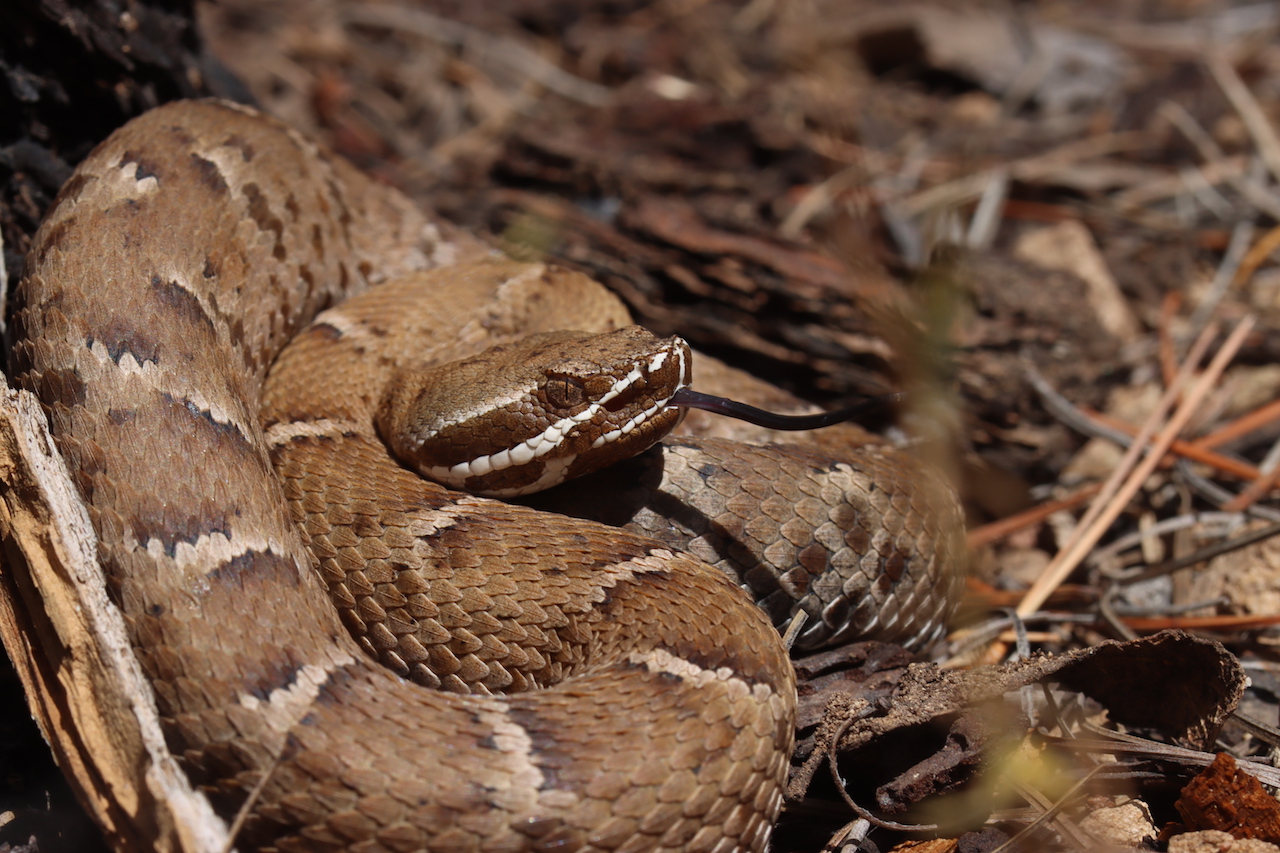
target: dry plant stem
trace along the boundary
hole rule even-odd
[[[1181,630],[1193,632],[1206,631],[1231,632],[1252,631],[1270,627],[1280,624],[1280,614],[1253,616],[1238,616],[1234,615],[1199,617],[1148,617],[1128,616],[1122,617],[1124,624],[1135,631],[1142,633],[1151,633],[1164,630]]]
[[[968,546],[972,549],[993,543],[1013,533],[1043,521],[1054,513],[1076,507],[1100,491],[1102,485],[1094,483],[1079,489],[1067,497],[1046,502],[974,529],[967,535]]]
[[[1113,598],[1116,591],[1114,587],[1106,592],[1098,601],[1097,610],[1104,623],[1110,628],[1115,636],[1125,641],[1131,641],[1138,638],[1137,632],[1129,626],[1119,614],[1115,612],[1113,605]]]
[[[1244,728],[1253,736],[1273,747],[1280,747],[1280,729],[1273,727],[1238,711],[1232,711],[1231,719],[1237,724]]]
[[[1029,363],[1024,369],[1029,382],[1040,396],[1047,411],[1065,425],[1074,430],[1087,436],[1107,439],[1123,447],[1129,447],[1131,435],[1103,425],[1098,418],[1094,417],[1072,403],[1054,389]]]
[[[1080,161],[1108,154],[1141,148],[1148,144],[1145,132],[1124,132],[1097,136],[1066,144],[1050,151],[1014,161],[996,169],[1006,172],[1010,179],[1031,182],[1048,177]],[[935,209],[955,206],[976,200],[989,185],[992,177],[992,169],[983,172],[964,176],[926,189],[900,200],[899,205],[903,215],[918,216]]]
[[[1215,511],[1190,511],[1152,523],[1148,528],[1119,537],[1104,547],[1094,552],[1093,558],[1105,578],[1117,581],[1127,580],[1146,569],[1118,568],[1110,571],[1105,565],[1110,562],[1119,562],[1122,553],[1142,544],[1148,538],[1161,537],[1184,530],[1199,528],[1201,538],[1213,535],[1227,536],[1244,525],[1247,519],[1244,513]],[[1220,534],[1208,533],[1210,529],[1221,530]]]
[[[1258,210],[1273,218],[1280,218],[1280,200],[1257,181],[1244,174],[1242,166],[1237,166],[1184,108],[1173,102],[1165,101],[1159,109],[1160,115],[1170,121],[1198,150],[1201,156],[1207,163],[1205,170],[1218,175],[1237,190],[1242,196]]]
[[[1235,273],[1232,283],[1239,285],[1251,278],[1257,269],[1280,245],[1280,226],[1275,226],[1260,238],[1245,255]]]
[[[1090,525],[1102,514],[1103,509],[1119,490],[1124,478],[1133,467],[1168,410],[1172,406],[1211,342],[1215,330],[1206,328],[1198,338],[1182,368],[1110,477],[1104,484],[1087,512],[1078,524],[1072,537],[1024,597],[1016,611],[1024,617],[1040,608],[1055,588],[1059,586],[1083,557],[1083,548],[1078,557],[1074,554]]]
[[[1274,178],[1280,181],[1280,140],[1254,96],[1238,75],[1222,50],[1209,51],[1206,61],[1207,67],[1227,98],[1238,113],[1258,148],[1261,156]]]
[[[1102,768],[1099,766],[1092,769],[1054,804],[1038,792],[1023,784],[1016,785],[1019,794],[1032,806],[1041,809],[1041,814],[1019,832],[991,852],[1000,853],[1004,851],[1018,849],[1018,843],[1046,822],[1057,817],[1061,809],[1065,807]],[[1095,841],[1072,822],[1064,819],[1058,819],[1058,826],[1065,834],[1071,836],[1072,849],[1086,850],[1093,847]]]
[[[1199,331],[1214,313],[1236,279],[1241,261],[1246,254],[1253,232],[1253,223],[1246,220],[1237,223],[1232,230],[1230,240],[1208,290],[1197,306],[1188,322],[1188,329],[1192,332]]]
[[[1198,474],[1187,460],[1179,460],[1176,469],[1178,479],[1196,494],[1217,507],[1224,506],[1236,496],[1211,480]],[[1261,504],[1254,504],[1245,512],[1252,518],[1276,522],[1280,522],[1280,511]]]
[[[544,59],[524,45],[512,39],[495,36],[465,24],[437,16],[423,10],[388,6],[359,6],[349,5],[343,13],[348,23],[397,30],[410,33],[452,46],[465,47],[482,52],[485,58],[503,64],[558,94],[589,106],[601,107],[608,103],[611,97],[610,89],[571,74]]]
[[[1104,730],[1097,730],[1106,732],[1107,738],[1052,738],[1052,742],[1059,747],[1089,753],[1131,755],[1143,758],[1176,762],[1187,766],[1208,767],[1216,758],[1216,754],[1139,739],[1138,743],[1119,739],[1117,733]],[[1280,769],[1247,760],[1241,760],[1236,763],[1241,770],[1258,779],[1262,784],[1272,786],[1280,785]]]
[[[1181,294],[1176,291],[1170,291],[1162,302],[1158,325],[1158,343],[1159,361],[1163,382],[1166,388],[1171,384],[1176,373],[1177,367],[1176,349],[1172,332],[1172,322],[1182,304]]]
[[[844,780],[840,776],[836,751],[848,728],[857,718],[849,718],[844,721],[832,739],[827,752],[827,759],[833,781],[848,807],[860,818],[880,828],[889,830],[915,832],[933,831],[941,828],[935,824],[903,824],[888,820],[875,815],[854,801],[847,791]]]
[[[1185,458],[1211,466],[1223,473],[1229,474],[1245,481],[1254,481],[1262,475],[1259,469],[1249,463],[1219,454],[1205,448],[1196,442],[1177,439],[1170,446],[1170,451]],[[1082,408],[1083,413],[1110,428],[1124,433],[1132,438],[1138,434],[1139,428],[1131,424],[1090,409]],[[1132,442],[1125,442],[1126,446]]]
[[[1274,444],[1262,463],[1259,476],[1254,480],[1234,498],[1223,505],[1222,509],[1229,512],[1238,511],[1243,511],[1254,504],[1272,490],[1280,479],[1280,458],[1276,455],[1280,448],[1280,444]]]
[[[1010,183],[1008,171],[996,168],[989,173],[989,181],[981,196],[970,222],[964,243],[971,249],[988,249],[994,241],[1002,216],[1004,203],[1007,198]]]
[[[1194,344],[1190,355],[1151,418],[1097,498],[1077,529],[1075,541],[1055,558],[1025,596],[1016,611],[1023,616],[1039,609],[1049,595],[1084,558],[1158,465],[1179,431],[1185,426],[1255,325],[1252,316],[1247,316],[1237,326],[1155,441],[1144,459],[1134,468],[1157,424],[1189,379],[1215,332],[1212,327],[1206,328]]]
[[[871,823],[861,817],[850,822],[833,834],[824,847],[823,851],[831,851],[838,850],[842,853],[857,853],[861,848],[861,842],[865,840],[871,828]]]
[[[1280,418],[1280,399],[1266,404],[1238,418],[1215,431],[1192,442],[1196,448],[1205,449],[1215,448],[1233,441],[1269,425]]]

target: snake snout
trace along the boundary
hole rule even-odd
[[[485,495],[505,497],[536,492],[642,452],[673,429],[682,419],[682,411],[668,407],[673,394],[688,384],[691,369],[688,345],[678,338],[661,339],[634,325],[606,333],[548,332],[493,348],[469,359],[399,376],[379,412],[378,430],[396,455],[424,476],[447,486]]]

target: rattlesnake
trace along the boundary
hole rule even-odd
[[[412,280],[449,310],[442,345],[555,326],[561,312],[601,297],[604,328],[624,323],[617,305],[580,275],[496,259],[475,241],[443,233],[409,202],[281,124],[249,109],[218,102],[186,102],[159,108],[123,127],[85,161],[65,187],[32,246],[15,313],[14,377],[41,399],[99,536],[99,554],[157,700],[170,747],[226,817],[248,808],[239,844],[294,849],[415,850],[761,850],[776,817],[793,733],[795,678],[775,630],[728,576],[649,537],[428,486],[392,486],[410,477],[374,448],[377,380],[347,382],[335,413],[268,392],[265,433],[258,416],[267,371],[285,344],[321,311],[381,281]],[[952,606],[958,513],[945,489],[910,490],[922,475],[881,447],[871,463],[909,482],[906,496],[870,483],[865,507],[894,517],[862,519],[833,485],[762,496],[768,510],[748,533],[772,527],[795,540],[798,528],[772,517],[789,500],[801,516],[821,501],[859,529],[840,533],[836,551],[892,540],[930,540],[928,556],[853,557],[858,566],[877,564],[866,602],[838,603],[816,580],[817,545],[785,541],[801,564],[785,582],[769,581],[774,617],[787,582],[810,594],[807,609],[855,623],[886,606],[901,636],[925,641]],[[389,360],[379,341],[393,321],[367,320],[356,301],[321,318],[304,337]],[[741,495],[696,506],[695,550],[712,559],[727,532],[715,512],[741,508]],[[838,469],[864,489],[865,475],[800,451],[784,460],[767,447],[740,465]],[[719,483],[699,456],[672,490]],[[323,379],[304,347],[293,378],[284,387]],[[947,517],[927,525],[902,512],[914,501]],[[686,439],[675,453],[703,453],[701,443]],[[664,535],[645,509],[636,523]],[[829,538],[832,519],[808,519]],[[515,687],[541,687],[532,693],[489,695]]]

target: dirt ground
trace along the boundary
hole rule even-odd
[[[906,388],[909,403],[869,424],[928,455],[956,481],[968,512],[972,553],[967,600],[928,677],[910,681],[903,652],[867,644],[800,664],[807,712],[792,791],[773,849],[994,850],[1009,841],[1015,849],[1229,849],[1235,838],[1280,842],[1280,807],[1268,792],[1278,785],[1280,546],[1275,485],[1280,473],[1280,264],[1280,9],[1272,5],[1184,0],[877,4],[860,0],[488,0],[424,0],[415,5],[347,0],[226,0],[197,9],[206,44],[264,108],[320,139],[449,220],[520,256],[544,257],[587,271],[623,296],[641,323],[706,350],[826,406]],[[39,849],[77,849],[91,833],[47,810],[67,798],[27,767],[37,759],[15,747],[2,757],[13,798],[0,850],[37,838]],[[844,728],[852,702],[913,695],[928,712],[894,715],[876,731]],[[973,664],[998,664],[999,688],[978,689],[960,673]],[[849,796],[841,796],[822,760],[833,748]],[[1027,649],[1062,655],[1054,665],[1025,662]]]

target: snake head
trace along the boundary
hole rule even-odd
[[[671,398],[691,380],[691,357],[688,345],[678,337],[661,339],[635,325],[607,333],[549,332],[491,348],[474,357],[440,366],[399,372],[378,410],[377,425],[383,439],[400,461],[440,484],[486,496],[505,497],[536,492],[642,452],[671,431],[683,418],[683,410],[667,406]]]

